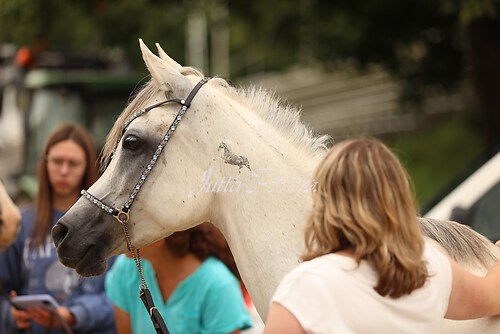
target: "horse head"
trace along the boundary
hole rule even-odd
[[[60,261],[84,276],[97,275],[105,271],[107,260],[110,256],[125,252],[130,245],[139,248],[180,230],[184,230],[203,222],[211,222],[218,227],[227,239],[243,279],[259,309],[265,313],[270,295],[283,275],[296,265],[302,248],[302,227],[306,220],[311,203],[310,192],[315,185],[310,178],[314,167],[322,157],[328,140],[327,136],[316,137],[300,120],[300,111],[276,98],[272,93],[252,87],[244,89],[234,88],[221,78],[205,79],[199,71],[189,67],[183,67],[173,60],[158,46],[159,56],[155,55],[140,41],[143,57],[152,79],[139,92],[120,115],[108,135],[102,154],[102,165],[107,166],[102,175],[67,212],[53,228],[52,233]],[[128,244],[125,235],[130,235]]]
[[[156,56],[140,41],[143,57],[152,79],[136,96],[118,118],[108,136],[103,152],[103,160],[107,167],[97,182],[75,204],[53,228],[52,234],[62,263],[77,270],[83,276],[99,274],[105,270],[106,259],[111,255],[125,252],[127,248],[121,221],[112,215],[112,210],[123,210],[130,219],[125,225],[136,247],[141,247],[179,230],[183,230],[207,220],[210,196],[190,196],[188,189],[195,189],[208,164],[217,153],[217,146],[212,145],[212,133],[218,130],[210,115],[216,110],[226,107],[222,103],[216,104],[219,94],[213,87],[224,90],[224,82],[214,79],[198,89],[187,106],[186,99],[203,77],[202,73],[192,68],[183,67],[174,61],[158,46],[160,57]],[[158,154],[159,146],[165,139],[168,132],[176,144],[170,144],[169,137]],[[138,186],[141,192],[135,191]]]

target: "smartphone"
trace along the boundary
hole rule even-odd
[[[24,295],[12,297],[11,301],[14,306],[19,309],[25,309],[31,307],[40,307],[45,309],[49,311],[56,311],[59,306],[58,302],[50,295],[46,294],[38,294],[34,295]]]

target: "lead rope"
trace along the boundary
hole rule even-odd
[[[155,305],[151,294],[143,275],[140,257],[140,250],[135,248],[131,241],[130,235],[128,229],[126,225],[128,219],[123,222],[119,220],[122,226],[126,239],[128,249],[132,253],[134,261],[139,273],[141,283],[139,288],[140,292],[139,296],[146,308],[156,331],[159,334],[169,334],[168,329],[161,315]]]
[[[81,190],[81,195],[92,203],[113,216],[122,226],[126,240],[127,246],[132,255],[140,276],[140,298],[144,304],[152,321],[154,328],[158,334],[169,334],[167,327],[161,315],[155,305],[152,296],[145,280],[143,276],[139,249],[135,248],[131,240],[127,225],[129,218],[129,212],[136,197],[159,157],[182,118],[184,114],[190,106],[192,101],[199,90],[211,78],[205,77],[197,83],[185,100],[173,99],[165,100],[143,109],[135,113],[125,121],[122,131],[122,136],[125,131],[127,126],[136,118],[149,111],[166,103],[175,102],[182,105],[181,109],[178,113],[147,166],[146,167],[124,205],[120,208],[113,208],[85,190]]]

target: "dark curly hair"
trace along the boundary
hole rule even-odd
[[[209,223],[205,223],[183,231],[177,232],[166,238],[166,246],[176,257],[182,257],[189,253],[193,253],[197,258],[203,261],[211,256],[215,257],[222,261],[239,280],[241,280],[241,278],[232,254],[226,240],[220,231],[216,227]]]

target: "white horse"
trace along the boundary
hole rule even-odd
[[[157,45],[160,57],[156,56],[140,41],[143,57],[152,79],[137,95],[120,116],[109,134],[103,153],[107,168],[99,179],[54,227],[52,234],[62,263],[77,270],[83,277],[104,273],[107,257],[127,251],[126,242],[120,221],[125,224],[134,247],[142,247],[173,233],[207,221],[217,226],[227,239],[244,282],[261,316],[265,319],[272,294],[283,275],[296,266],[303,249],[303,228],[311,203],[310,193],[316,184],[310,179],[314,169],[326,150],[327,137],[316,137],[299,121],[299,110],[283,105],[271,94],[255,88],[239,90],[228,85],[224,79],[216,78],[200,83],[203,74],[193,68],[183,67],[173,60]],[[457,238],[459,261],[481,273],[495,261],[498,251],[492,243],[469,229],[459,231],[453,223],[445,222],[436,223],[423,219],[424,231],[439,241],[445,249],[453,251],[440,237],[462,235],[463,239]],[[493,318],[468,322],[446,322],[442,332],[467,333],[470,325],[474,332],[500,332],[500,320]],[[175,134],[169,126],[174,119]],[[186,108],[179,113],[179,104]],[[189,96],[189,102],[180,101]]]

